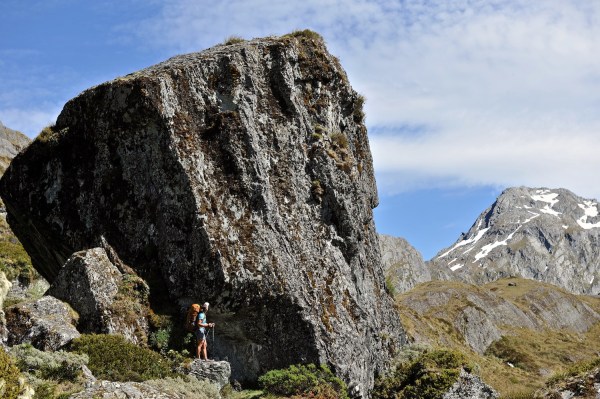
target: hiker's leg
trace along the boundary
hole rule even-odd
[[[200,358],[202,346],[203,340],[197,340],[196,354],[196,358]]]
[[[204,339],[203,344],[203,348],[204,360],[208,360],[207,353],[207,343],[206,339]]]

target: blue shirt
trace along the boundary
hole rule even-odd
[[[204,312],[200,312],[198,315],[198,319],[199,323],[204,324],[206,324],[206,315]],[[205,332],[205,327],[201,327],[200,326],[199,331],[204,332]]]

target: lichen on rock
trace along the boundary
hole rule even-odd
[[[386,290],[372,211],[378,200],[362,106],[364,99],[351,88],[345,73],[318,35],[303,33],[218,46],[199,53],[183,55],[88,90],[66,104],[53,129],[52,140],[35,140],[12,164],[0,183],[0,191],[7,205],[8,219],[41,274],[53,283],[68,257],[76,251],[100,246],[102,239],[150,286],[151,298],[164,297],[185,307],[194,300],[213,303],[209,317],[217,323],[215,340],[209,346],[215,356],[230,360],[233,379],[254,380],[266,370],[304,362],[327,363],[348,382],[362,385],[366,393],[392,352],[406,339]],[[322,140],[315,136],[315,126],[322,126]]]

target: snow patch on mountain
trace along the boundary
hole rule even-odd
[[[475,259],[478,260],[485,257],[495,248],[499,246],[504,246],[508,245],[508,241],[513,238],[514,234],[523,226],[520,225],[517,229],[512,232],[505,240],[501,241],[497,241],[493,243],[483,246],[478,254],[475,255]]]
[[[461,264],[456,264],[458,265],[455,265],[451,267],[450,268],[451,271],[455,271],[463,267],[465,265]]]
[[[541,189],[540,190],[536,190],[536,195],[531,195],[531,198],[536,201],[539,201],[549,203],[552,208],[556,203],[560,202],[557,198],[559,194],[557,193],[553,193],[549,190]]]
[[[587,222],[587,217],[594,217],[598,216],[597,202],[589,201],[584,201],[584,204],[578,204],[579,207],[584,210],[584,215],[576,221],[584,229],[589,229],[596,228],[600,227],[600,222],[596,223],[591,223]]]
[[[467,239],[460,242],[456,244],[449,250],[440,256],[440,258],[442,258],[446,256],[451,252],[458,248],[466,245],[473,244],[480,240],[485,234],[489,229],[489,227],[478,231],[476,235],[470,239]]]

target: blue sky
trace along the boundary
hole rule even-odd
[[[330,51],[341,59],[355,89],[367,97],[366,111],[381,203],[375,214],[379,232],[405,237],[429,258],[442,248],[451,245],[504,188],[511,186],[564,187],[586,198],[600,197],[600,1],[556,0],[474,0],[468,1],[312,0],[277,2],[270,0],[95,0],[1,0],[0,5],[0,122],[34,137],[41,128],[54,121],[65,102],[88,87],[153,64],[179,53],[203,50],[234,34],[247,38],[284,34],[296,29],[313,28],[325,37]]]

